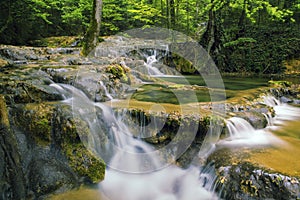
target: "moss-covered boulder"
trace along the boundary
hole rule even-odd
[[[188,60],[187,60],[181,56],[175,53],[171,53],[168,58],[167,56],[164,61],[166,64],[167,65],[171,67],[176,69],[178,71],[184,74],[195,74],[197,70],[196,69],[193,65],[193,63]]]
[[[55,108],[55,111],[52,119],[53,123],[53,139],[57,147],[61,149],[66,156],[70,166],[78,176],[83,178],[85,181],[95,183],[102,181],[104,178],[105,168],[105,164],[103,160],[94,152],[88,147],[87,141],[89,141],[89,137],[91,137],[88,125],[86,122],[78,118],[74,118],[69,106],[62,105]]]
[[[17,127],[22,127],[23,130],[29,133],[28,136],[30,136],[37,144],[42,145],[50,145],[51,139],[51,133],[52,129],[51,124],[52,126],[51,121],[53,113],[53,106],[48,104],[43,103],[39,104],[29,104],[22,106],[18,106],[18,108],[13,111],[15,119],[14,118],[15,125],[19,126]]]
[[[120,64],[111,64],[113,65],[109,65],[106,69],[106,72],[111,74],[110,78],[111,77],[113,79],[118,79],[123,82],[128,83],[129,81],[129,77],[127,75],[128,71],[129,73],[129,68],[124,66]]]
[[[84,136],[89,134],[87,124],[79,119],[74,119],[70,107],[59,103],[36,103],[34,104],[17,105],[10,111],[12,124],[17,134],[17,147],[21,153],[21,159],[23,170],[27,172],[28,185],[30,190],[32,190],[35,197],[41,197],[52,193],[56,191],[63,191],[80,185],[84,183],[97,183],[104,179],[105,168],[105,164],[102,159],[93,152],[87,149],[80,136]]]

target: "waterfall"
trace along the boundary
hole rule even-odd
[[[248,138],[252,136],[255,132],[255,130],[250,123],[245,120],[245,119],[237,117],[233,117],[226,121],[226,123],[228,130],[230,139]]]
[[[289,120],[294,120],[298,118],[299,120],[300,112],[300,108],[294,107],[289,105],[285,103],[282,103],[273,96],[269,95],[263,97],[263,101],[262,103],[271,107],[273,107],[274,110],[276,115],[275,116],[273,119],[269,118],[271,122],[271,126],[277,125],[277,126],[282,124],[286,121]]]
[[[94,152],[95,152],[107,162],[107,166],[105,180],[99,183],[99,188],[104,197],[113,200],[188,200],[215,200],[219,199],[211,190],[215,177],[211,166],[201,170],[201,167],[192,166],[187,169],[182,169],[171,163],[166,163],[166,159],[170,159],[170,156],[160,155],[162,153],[146,143],[134,137],[130,132],[128,127],[120,119],[120,117],[116,117],[111,109],[102,103],[92,101],[80,90],[70,85],[58,84],[60,85],[51,85],[67,95],[70,100],[64,101],[72,106],[75,117],[80,117],[89,123],[91,135],[83,143]],[[101,142],[104,130],[108,131],[109,139],[112,144],[101,146]],[[109,161],[106,155],[111,155]],[[100,109],[102,114],[98,113]]]
[[[242,118],[238,117],[232,117],[227,120],[226,121],[226,127],[228,131],[228,135],[227,138],[223,139],[218,142],[217,143],[218,146],[245,146],[249,147],[253,146],[268,145],[281,142],[281,140],[279,139],[266,129],[262,129],[256,130],[253,127],[249,122]]]
[[[144,62],[144,64],[146,67],[148,71],[149,76],[150,75],[154,75],[157,76],[164,75],[159,69],[153,66],[154,63],[158,62],[157,57],[157,50],[153,50],[151,55],[149,56],[144,54],[144,55],[146,58],[146,62]]]
[[[272,117],[271,113],[263,113],[263,114],[268,122],[268,126],[265,129],[255,130],[251,124],[244,119],[237,117],[232,117],[226,120],[226,127],[228,131],[228,137],[224,139],[217,142],[217,145],[222,145],[231,146],[229,145],[237,146],[235,145],[245,146],[266,145],[274,143],[282,143],[281,140],[270,133],[269,129],[276,129],[280,125],[284,124],[285,121],[299,119],[300,115],[300,109],[296,107],[291,106],[287,104],[282,103],[273,96],[267,95],[262,97],[263,101],[260,103],[262,103],[273,108],[275,112],[275,118]]]
[[[274,122],[272,121],[274,121],[271,113],[262,113],[266,119],[267,121],[267,126],[273,126],[274,124]]]
[[[103,89],[105,93],[105,95],[108,99],[109,97],[109,100],[112,100],[113,98],[109,92],[108,91],[106,87],[103,82],[104,81],[100,81],[100,84]]]

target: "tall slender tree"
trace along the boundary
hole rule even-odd
[[[84,38],[84,41],[82,51],[82,55],[87,56],[97,45],[100,32],[101,21],[102,9],[103,4],[102,0],[93,0],[93,7],[91,19],[89,27]]]

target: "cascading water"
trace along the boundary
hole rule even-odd
[[[271,113],[262,113],[265,117],[267,121],[267,126],[273,126],[274,125],[273,118]]]
[[[296,107],[291,106],[287,104],[282,103],[273,96],[267,95],[262,97],[263,101],[260,103],[262,103],[273,108],[275,112],[275,116],[274,119],[270,113],[264,113],[265,118],[268,122],[268,126],[264,129],[256,130],[253,128],[251,124],[244,119],[237,117],[233,117],[226,120],[226,125],[228,132],[228,136],[226,139],[218,141],[217,145],[230,145],[237,146],[235,145],[245,146],[266,145],[276,143],[281,143],[282,141],[270,133],[269,129],[276,129],[280,125],[282,125],[285,121],[290,120],[294,120],[300,117],[300,109]]]
[[[103,82],[104,81],[100,81],[100,84],[103,89],[104,89],[105,95],[108,99],[109,97],[109,100],[112,100],[113,98],[109,92],[108,91]]]
[[[294,120],[300,117],[300,109],[296,107],[294,107],[284,103],[282,103],[273,96],[269,95],[263,97],[263,101],[262,103],[271,107],[273,107],[274,111],[275,111],[276,115],[271,121],[271,126],[272,124],[273,128],[277,128],[275,127],[282,124],[286,121],[289,120]]]
[[[53,86],[70,97],[70,93],[73,93],[72,98],[66,102],[73,106],[73,111],[75,107],[74,115],[79,116],[89,123],[91,135],[86,142],[93,152],[98,152],[101,156],[109,154],[100,151],[113,151],[107,168],[105,180],[98,185],[105,198],[112,200],[182,200],[213,200],[218,198],[215,194],[210,191],[214,181],[214,176],[213,171],[208,167],[201,171],[200,167],[192,166],[187,169],[182,169],[171,163],[167,166],[164,164],[166,158],[161,158],[155,149],[141,140],[135,139],[126,126],[119,118],[115,116],[110,108],[101,103],[97,103],[90,101],[84,93],[73,86],[61,84],[60,85],[54,84]],[[101,144],[101,138],[103,130],[97,119],[97,111],[99,108],[102,112],[102,118],[108,130],[110,138],[113,138],[113,144],[103,147],[96,146]]]
[[[146,67],[148,71],[148,74],[151,75],[160,76],[164,75],[159,69],[153,66],[154,63],[158,62],[157,57],[157,50],[153,50],[151,55],[149,56],[144,54],[144,55],[146,58],[146,62],[144,64]]]
[[[226,126],[228,131],[228,137],[218,142],[217,145],[224,146],[249,146],[266,145],[274,143],[279,142],[279,139],[278,139],[268,131],[265,129],[255,130],[251,124],[244,119],[237,117],[231,117],[233,118],[229,118],[226,122]]]

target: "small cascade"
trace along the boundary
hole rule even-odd
[[[80,117],[89,123],[91,135],[83,143],[94,152],[98,153],[108,164],[105,180],[98,185],[104,197],[113,200],[139,200],[143,199],[148,200],[215,200],[219,199],[211,190],[215,177],[213,170],[213,166],[203,169],[193,166],[187,169],[182,169],[171,163],[166,165],[165,155],[163,155],[146,143],[134,137],[130,132],[128,127],[122,122],[121,117],[115,116],[114,112],[110,108],[103,104],[98,102],[96,103],[92,101],[81,91],[70,85],[58,84],[60,85],[52,85],[71,99],[65,102],[72,105],[75,117]],[[104,140],[103,135],[104,129],[108,129],[109,140],[112,140],[112,144],[101,146],[101,140]],[[109,162],[105,156],[109,154],[111,155]],[[122,192],[116,192],[121,188]],[[102,114],[98,113],[100,109]],[[106,128],[103,128],[104,124]]]
[[[271,95],[266,95],[268,96],[263,96],[263,101],[262,103],[268,106],[273,107],[281,105],[280,101],[273,96]]]
[[[265,117],[267,121],[267,126],[273,126],[274,124],[274,122],[272,121],[274,121],[271,113],[262,113]]]
[[[231,117],[233,118],[229,118],[226,122],[226,126],[228,131],[228,137],[218,142],[217,145],[224,146],[252,146],[267,145],[282,142],[267,130],[265,129],[255,130],[251,124],[244,119],[237,117]]]
[[[151,75],[159,76],[164,75],[159,69],[153,66],[154,63],[158,62],[157,57],[157,51],[155,50],[151,51],[153,52],[152,55],[149,56],[145,55],[146,59],[146,62],[144,64],[146,67],[148,71],[148,74]]]
[[[267,116],[267,121],[269,118],[270,124],[271,126],[284,124],[283,123],[288,120],[292,120],[299,119],[300,117],[300,109],[296,107],[291,106],[285,103],[282,103],[273,96],[269,95],[263,97],[263,101],[262,103],[271,107],[273,107],[276,116],[273,118],[269,116]]]
[[[226,125],[228,129],[229,137],[232,139],[246,138],[251,137],[252,134],[254,134],[255,130],[250,123],[248,123],[245,119],[237,117],[233,117],[226,121]]]
[[[210,163],[206,165],[202,170],[201,168],[200,176],[200,180],[202,184],[202,186],[208,190],[209,191],[215,191],[215,186],[216,180],[217,178],[215,169],[214,164],[214,162],[210,162]]]
[[[226,125],[228,132],[228,136],[226,139],[218,141],[217,145],[234,145],[232,146],[241,145],[251,146],[254,145],[265,145],[275,143],[282,143],[282,141],[269,132],[269,128],[274,129],[278,128],[278,126],[284,124],[288,120],[293,120],[300,119],[300,109],[281,102],[273,96],[269,95],[263,97],[262,103],[273,108],[275,112],[275,118],[272,117],[271,113],[263,113],[268,123],[267,128],[259,130],[255,130],[250,123],[243,119],[238,117],[233,117],[227,120],[226,121]]]
[[[104,81],[100,81],[100,84],[104,91],[106,97],[110,99],[108,100],[112,100],[113,98],[109,92],[108,91],[106,87],[103,82]]]

